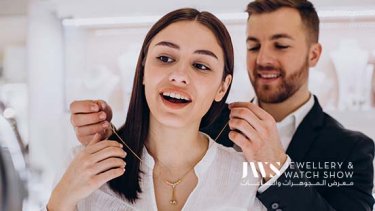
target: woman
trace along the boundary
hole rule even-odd
[[[138,60],[131,99],[123,134],[119,134],[129,148],[124,146],[125,153],[118,142],[110,141],[99,141],[98,134],[85,149],[77,154],[61,180],[52,193],[48,206],[48,210],[122,210],[259,210],[264,208],[256,198],[257,186],[241,186],[242,166],[245,159],[241,154],[216,144],[211,138],[199,131],[200,126],[209,125],[223,108],[229,91],[233,73],[233,49],[230,37],[224,25],[216,17],[209,13],[187,8],[170,12],[159,20],[150,30],[146,36]],[[252,184],[258,184],[257,179],[251,178]]]

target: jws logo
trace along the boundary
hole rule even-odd
[[[274,163],[266,162],[243,162],[243,170],[242,179],[249,179],[249,171],[251,177],[260,178],[258,177],[265,178],[270,178],[276,175],[281,175],[280,169],[281,165],[280,162],[272,162]]]

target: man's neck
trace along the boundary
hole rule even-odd
[[[260,107],[273,116],[276,122],[280,122],[281,121],[290,114],[295,111],[303,105],[310,99],[310,95],[311,95],[307,88],[300,87],[302,88],[299,90],[293,95],[284,101],[280,103],[264,103],[259,101],[259,103]]]

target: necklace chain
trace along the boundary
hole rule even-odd
[[[196,163],[178,179],[175,181],[174,182],[167,180],[164,181],[165,183],[166,184],[172,188],[172,194],[171,199],[169,203],[172,205],[177,205],[177,201],[175,195],[175,189],[182,181],[185,176],[195,167],[197,163]],[[118,134],[113,124],[111,122],[111,129],[112,131],[117,137],[125,146],[138,160],[144,164],[145,164],[148,168],[153,169],[145,163],[126,143]],[[229,122],[230,121],[228,121],[221,130],[214,140],[216,142],[224,130],[227,126]],[[163,166],[166,169],[171,173],[171,171],[160,161],[156,158],[154,158],[158,161],[159,165]]]

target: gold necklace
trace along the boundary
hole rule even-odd
[[[167,185],[171,186],[172,190],[171,199],[169,202],[171,205],[177,205],[177,201],[175,195],[175,190],[177,186],[178,185],[182,182],[183,178],[194,168],[199,161],[195,164],[178,179],[177,180],[173,182],[173,181],[166,180],[164,181]],[[124,140],[120,137],[116,131],[115,127],[111,122],[111,129],[112,131],[117,137],[125,146],[138,160],[147,166],[151,169],[153,169],[151,167],[144,163],[144,161],[128,146]],[[228,124],[230,122],[228,121],[221,130],[214,140],[216,142]],[[168,170],[171,174],[171,171],[160,161],[155,157],[156,160],[158,161],[159,165],[164,166],[164,168]],[[202,159],[201,157],[200,161]]]
[[[181,183],[184,177],[196,166],[203,157],[205,153],[204,153],[196,163],[183,174],[180,178],[173,182],[166,179],[165,178],[164,183],[172,188],[171,199],[169,202],[171,205],[177,205],[177,201],[175,193],[175,189],[177,185]],[[155,158],[160,166],[164,166],[169,172],[171,175],[171,173],[170,169],[167,168],[165,164],[164,164],[155,157]]]

